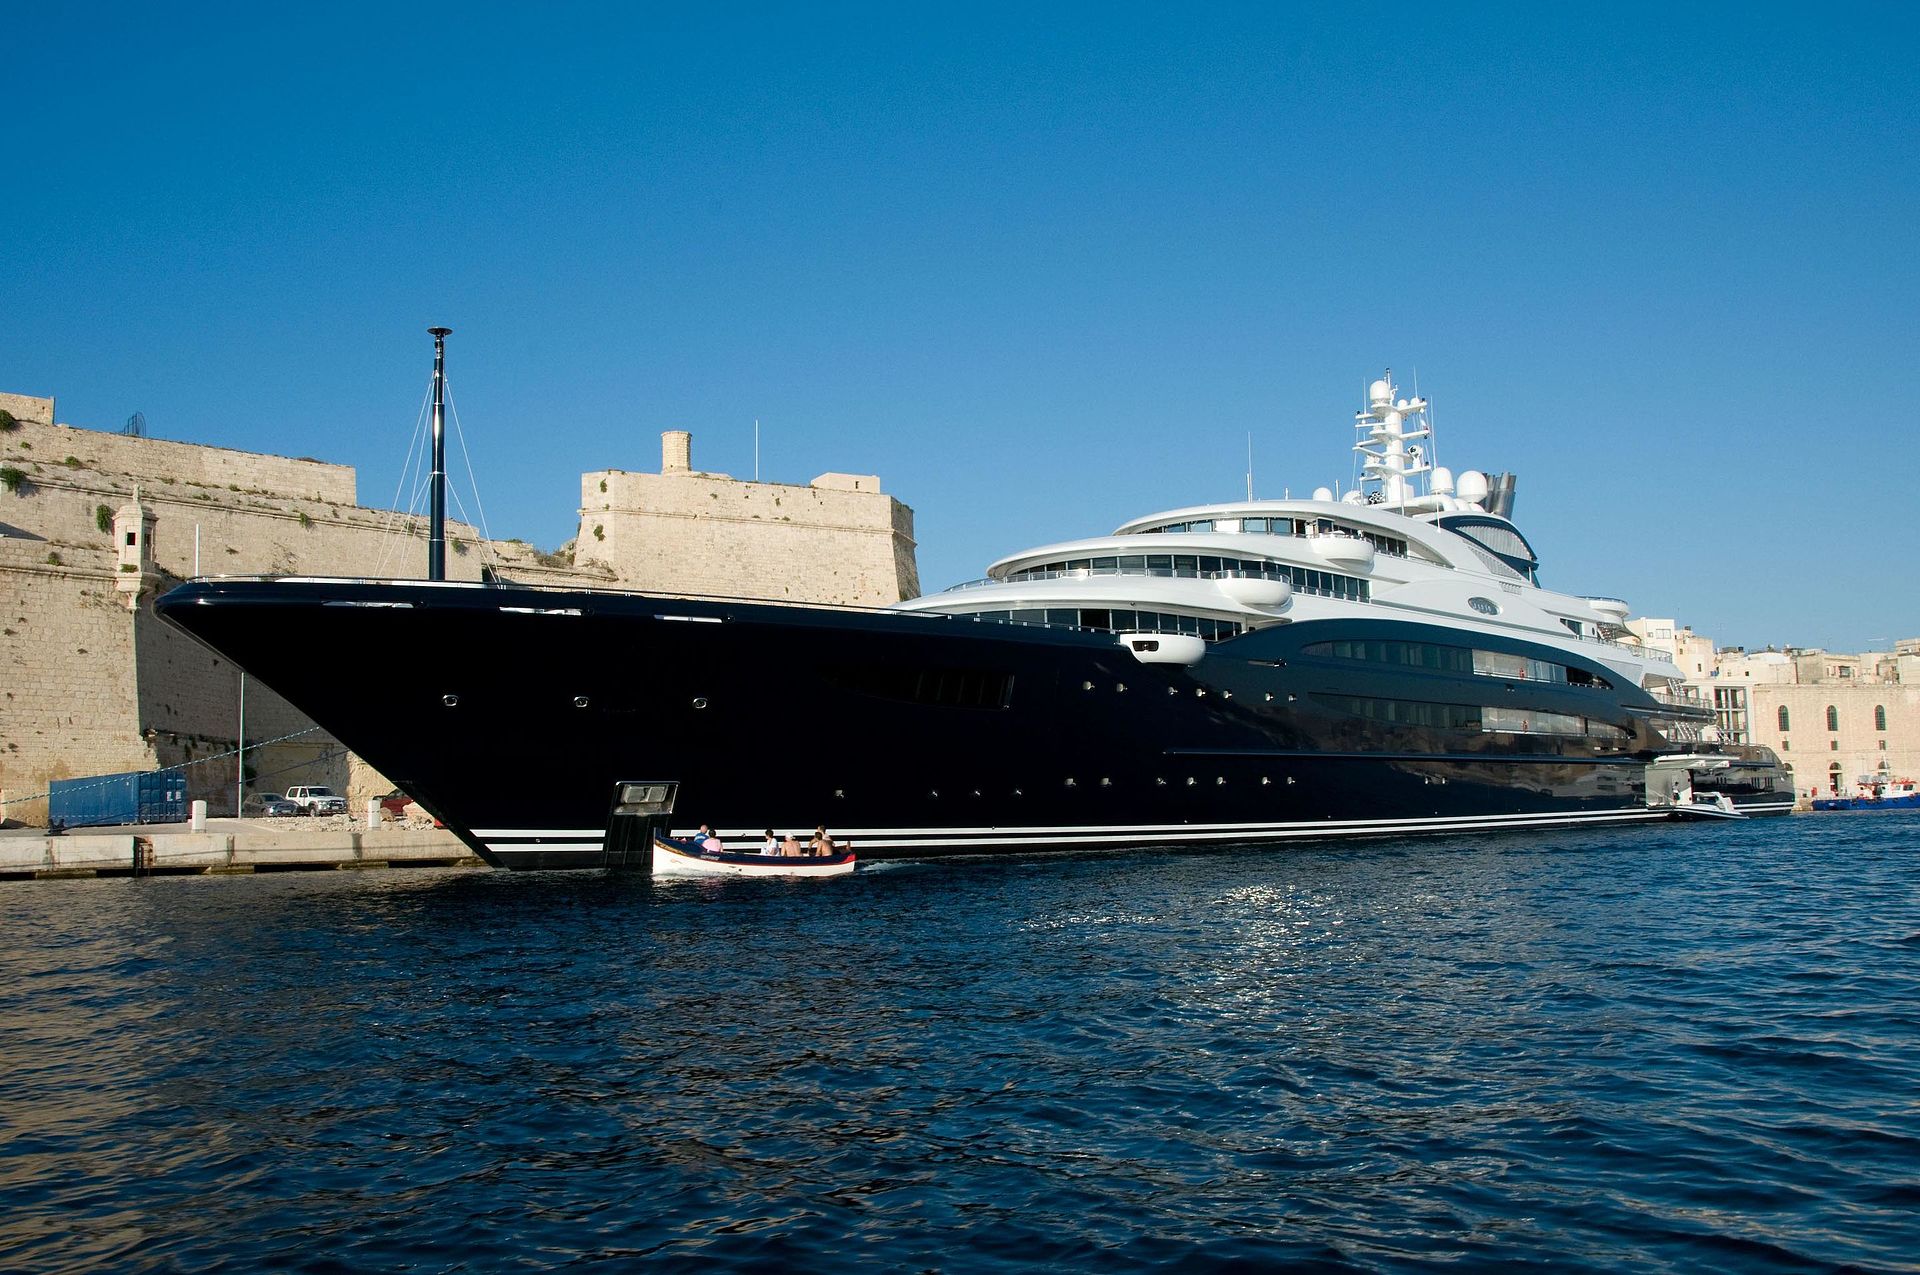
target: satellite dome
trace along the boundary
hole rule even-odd
[[[1312,499],[1316,501],[1331,502],[1334,498],[1333,493],[1330,488],[1323,486],[1317,488],[1313,491]]]
[[[1389,381],[1383,378],[1372,382],[1368,391],[1369,402],[1375,404],[1392,402],[1392,387]]]
[[[1460,474],[1457,483],[1457,493],[1460,499],[1471,504],[1480,504],[1485,500],[1489,492],[1489,484],[1486,475],[1480,471],[1468,470]]]
[[[1431,471],[1430,482],[1432,491],[1437,494],[1444,495],[1451,495],[1454,490],[1454,478],[1451,470],[1445,467],[1436,467]]]

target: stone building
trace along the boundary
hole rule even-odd
[[[1716,710],[1721,737],[1729,742],[1768,745],[1793,769],[1799,795],[1850,795],[1858,785],[1893,779],[1920,778],[1920,638],[1902,639],[1891,652],[1834,653],[1813,647],[1749,652],[1739,647],[1715,650],[1710,640],[1667,619],[1646,618],[1629,621],[1628,629],[1646,644],[1672,652],[1689,681]]]
[[[1908,654],[1876,652],[1851,655],[1800,649],[1763,653],[1785,658],[1765,660],[1734,652],[1721,672],[1728,691],[1744,690],[1748,703],[1747,740],[1772,747],[1794,770],[1797,789],[1804,795],[1850,795],[1857,785],[1920,777],[1920,638],[1902,641]]]
[[[52,779],[185,765],[191,794],[219,813],[233,809],[237,784],[252,792],[323,782],[348,790],[355,804],[387,786],[270,690],[251,679],[244,682],[245,775],[237,774],[243,680],[239,670],[155,616],[153,598],[191,575],[290,574],[405,577],[424,573],[426,520],[359,506],[351,467],[57,425],[54,400],[0,393],[0,818],[44,822]],[[452,579],[479,580],[487,570],[516,581],[841,603],[885,604],[916,592],[911,511],[881,493],[875,477],[826,475],[806,487],[740,482],[682,467],[657,476],[606,470],[582,478],[581,541],[591,552],[544,554],[519,541],[486,541],[471,526],[449,522],[447,572]],[[688,455],[687,435],[668,434],[670,454]]]

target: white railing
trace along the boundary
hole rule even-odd
[[[1371,596],[1358,597],[1326,589],[1317,589],[1294,582],[1294,573],[1310,571],[1363,583],[1362,578],[1317,567],[1297,567],[1286,564],[1276,564],[1268,571],[1229,570],[1213,571],[1188,571],[1171,568],[1080,568],[1052,571],[1019,572],[1004,579],[982,578],[953,585],[942,591],[948,593],[996,585],[1119,576],[1213,580],[1237,578],[1280,580],[1289,583],[1299,592],[1312,596],[1324,596],[1359,602],[1371,602]]]

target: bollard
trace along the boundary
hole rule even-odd
[[[368,829],[376,829],[380,826],[382,819],[382,813],[381,804],[378,798],[369,798],[366,803],[366,817]]]
[[[207,825],[207,802],[203,800],[194,800],[190,806],[190,830],[197,833],[205,832]]]

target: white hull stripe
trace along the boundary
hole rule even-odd
[[[945,847],[1121,845],[1156,839],[1176,843],[1273,839],[1307,839],[1337,835],[1387,834],[1417,831],[1463,831],[1646,821],[1667,818],[1665,810],[1639,809],[1594,813],[1438,817],[1431,819],[1329,821],[1283,824],[1158,825],[1136,827],[972,829],[902,828],[838,831],[838,838],[855,842],[855,849],[907,849]],[[501,854],[599,854],[603,842],[597,833],[590,838],[549,839],[542,842],[486,840],[488,850]],[[721,831],[719,835],[739,841],[758,841],[759,833]]]
[[[1646,817],[1648,808],[1634,807],[1608,811],[1526,812],[1516,814],[1436,816],[1362,820],[1304,820],[1281,822],[1257,821],[1202,824],[1189,823],[1058,827],[1047,825],[942,826],[935,828],[834,827],[836,837],[884,837],[898,835],[936,835],[952,837],[1025,835],[1064,836],[1122,834],[1129,835],[1180,835],[1198,830],[1249,831],[1337,828],[1341,827],[1424,828],[1453,825],[1484,826],[1508,823],[1525,826],[1538,823]],[[602,841],[604,829],[558,830],[528,829],[476,829],[474,835],[482,839],[523,840],[541,838],[557,841]],[[759,829],[717,830],[721,837],[760,839],[764,834]]]

